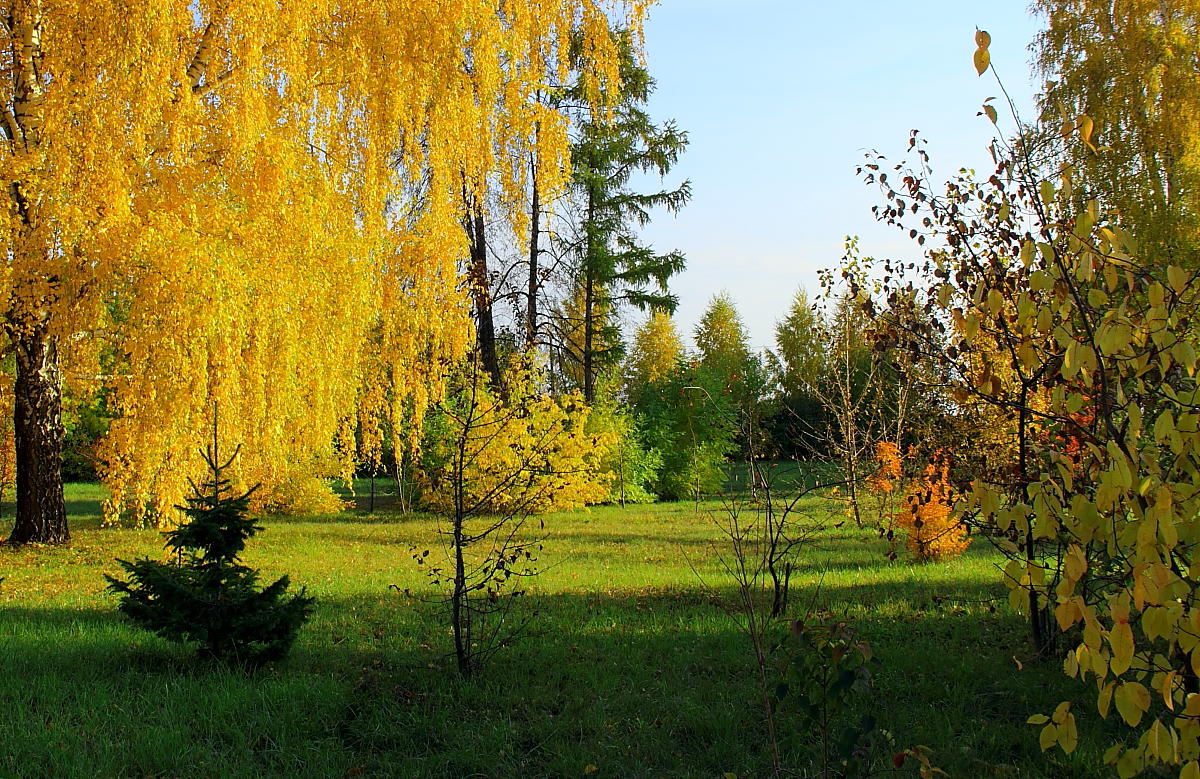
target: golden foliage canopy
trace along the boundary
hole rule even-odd
[[[636,330],[629,359],[630,372],[629,381],[630,388],[640,388],[649,384],[656,384],[671,375],[680,359],[685,355],[681,337],[669,313],[657,310]]]
[[[1039,64],[1047,81],[1042,103],[1049,120],[1062,123],[1068,155],[1079,180],[1101,199],[1103,207],[1118,212],[1124,224],[1135,226],[1140,242],[1150,248],[1166,250],[1173,261],[1191,264],[1191,252],[1200,236],[1200,96],[1196,39],[1200,31],[1200,1],[1187,0],[1040,0],[1034,5],[1046,16],[1047,24],[1036,44]]]
[[[538,372],[518,367],[506,377],[506,397],[501,398],[486,387],[478,369],[469,372],[465,385],[454,389],[432,421],[424,456],[426,463],[423,476],[427,505],[441,513],[454,515],[456,508],[468,514],[526,514],[569,509],[604,502],[609,496],[614,475],[600,466],[618,438],[612,431],[588,432],[591,411],[577,391],[557,400],[541,390]]]
[[[532,96],[549,82],[565,82],[570,32],[581,29],[590,77],[601,83],[616,76],[610,17],[623,12],[636,30],[647,0],[601,6],[598,0],[543,0],[535,4],[497,0],[294,0],[74,2],[5,0],[0,17],[11,42],[0,59],[0,124],[7,139],[0,162],[8,187],[4,320],[9,339],[48,338],[62,355],[69,380],[105,382],[118,415],[103,453],[114,498],[110,509],[157,515],[181,499],[186,477],[201,466],[194,450],[219,405],[222,438],[246,444],[241,464],[244,479],[274,484],[301,462],[315,467],[350,451],[355,407],[365,400],[378,412],[426,405],[446,361],[463,350],[470,330],[455,267],[464,247],[458,220],[464,188],[480,188],[489,176],[502,176],[509,191],[523,189],[524,166],[503,165],[505,148],[542,133],[541,186],[549,192],[562,185],[567,158],[563,118]],[[386,392],[361,389],[363,376],[388,382]]]

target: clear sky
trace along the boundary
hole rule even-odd
[[[971,60],[976,26],[992,33],[991,58],[1025,115],[1032,116],[1033,81],[1028,46],[1040,26],[1022,0],[942,0],[829,2],[825,0],[662,0],[653,10],[646,30],[648,66],[658,85],[649,109],[656,120],[674,118],[690,135],[690,148],[667,181],[692,180],[694,200],[678,216],[660,215],[642,234],[657,250],[681,249],[688,258],[688,270],[672,284],[682,301],[675,320],[688,337],[712,294],[724,288],[732,294],[757,347],[773,346],[775,321],[782,317],[798,285],[817,292],[817,270],[838,263],[846,235],[860,235],[863,253],[877,257],[917,255],[905,236],[874,222],[870,209],[881,199],[855,176],[855,167],[870,148],[897,159],[906,148],[909,129],[919,129],[928,141],[935,173],[944,178],[961,167],[988,168],[987,145],[995,128],[977,113],[984,98],[1000,94],[992,75],[976,76]]]

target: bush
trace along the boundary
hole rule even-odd
[[[336,514],[345,510],[350,504],[337,496],[333,491],[329,480],[301,472],[293,472],[284,478],[261,503],[258,508],[264,513],[291,516],[301,516],[319,514]]]
[[[129,575],[129,582],[106,576],[109,591],[123,595],[118,610],[135,622],[169,640],[198,642],[200,655],[252,664],[283,657],[291,647],[298,629],[310,616],[314,600],[304,593],[286,596],[290,582],[286,575],[261,590],[257,586],[257,572],[237,562],[248,538],[263,530],[246,516],[252,490],[237,497],[230,496],[229,482],[221,476],[232,460],[219,464],[215,444],[205,456],[212,479],[195,488],[186,505],[179,507],[191,520],[167,533],[167,546],[176,562],[162,562],[144,558],[135,562],[117,561]]]
[[[732,397],[720,384],[719,377],[701,365],[680,363],[672,374],[642,390],[636,408],[646,448],[659,451],[663,459],[651,488],[663,500],[678,500],[721,491],[724,485],[726,459],[737,447],[734,439],[736,412]]]
[[[456,488],[468,490],[463,497],[474,512],[500,514],[516,512],[537,513],[575,508],[604,502],[610,493],[612,475],[603,472],[600,464],[616,438],[609,432],[589,433],[590,408],[577,393],[556,400],[539,389],[535,370],[516,369],[508,376],[506,397],[498,397],[479,377],[461,376],[445,402],[432,412],[426,426],[421,477],[423,500],[433,510],[447,515],[453,511]],[[467,453],[458,486],[453,467],[461,446]]]
[[[909,550],[918,561],[925,562],[955,557],[962,553],[970,543],[965,526],[953,509],[957,498],[949,480],[949,463],[940,451],[926,468],[923,478],[914,479],[909,483],[904,507],[896,516],[898,525],[907,530]]]
[[[613,504],[633,504],[653,503],[657,496],[650,490],[662,465],[663,457],[659,450],[647,447],[644,442],[645,435],[637,418],[610,402],[599,402],[592,408],[587,431],[592,434],[609,436],[613,442],[606,452],[600,464],[600,472],[611,479],[611,488],[605,502]]]

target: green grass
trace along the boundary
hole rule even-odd
[[[316,612],[287,660],[251,674],[193,661],[187,648],[166,643],[119,620],[101,575],[118,571],[112,559],[161,554],[161,537],[154,531],[100,528],[99,488],[73,484],[68,493],[74,540],[66,549],[0,547],[0,708],[7,722],[0,743],[0,776],[580,776],[592,765],[596,776],[764,776],[770,766],[748,644],[719,605],[730,593],[715,551],[719,534],[705,513],[721,509],[717,503],[605,508],[547,517],[543,570],[522,606],[539,612],[532,633],[469,682],[455,677],[444,617],[408,550],[438,544],[436,519],[387,515],[379,492],[374,516],[357,510],[333,517],[269,519],[245,557],[267,577],[287,573],[319,598]],[[1099,755],[1112,733],[1101,733],[1088,689],[1064,677],[1056,662],[1032,659],[1022,622],[998,600],[997,558],[981,540],[956,562],[923,566],[887,561],[874,534],[842,525],[803,553],[792,600],[849,614],[883,660],[869,707],[898,747],[925,744],[951,776],[1104,776]],[[1027,716],[1075,698],[1083,742],[1075,756],[1040,752]],[[801,768],[803,735],[782,718],[791,763]],[[829,508],[813,500],[810,512],[827,520]]]

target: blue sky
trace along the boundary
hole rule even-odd
[[[986,148],[994,128],[976,113],[985,98],[999,93],[992,75],[976,76],[971,61],[976,26],[992,33],[992,60],[1025,115],[1032,115],[1033,80],[1028,45],[1040,27],[1023,0],[945,0],[828,2],[808,0],[660,0],[646,27],[648,65],[658,84],[650,109],[656,120],[673,118],[690,134],[690,147],[668,181],[692,180],[694,199],[678,216],[659,215],[642,235],[659,250],[680,249],[688,256],[688,270],[672,283],[682,302],[675,319],[688,336],[712,294],[725,288],[733,295],[756,346],[772,346],[774,322],[781,318],[798,285],[816,293],[818,269],[837,265],[845,235],[860,235],[864,255],[916,256],[915,248],[898,232],[874,223],[870,208],[879,201],[878,192],[860,183],[853,170],[870,148],[897,159],[906,148],[909,129],[919,128],[928,141],[935,172],[944,177],[963,167],[987,168]]]

